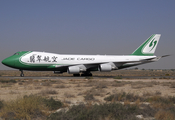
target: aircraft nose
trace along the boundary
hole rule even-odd
[[[15,65],[13,60],[9,58],[7,58],[3,60],[2,63],[3,64],[10,67],[14,67],[14,65]]]

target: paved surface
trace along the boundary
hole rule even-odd
[[[1,76],[0,78],[4,78],[19,79],[86,79],[86,77],[80,77],[66,76],[52,77],[38,77],[32,76],[34,77],[29,76],[31,77],[27,76],[22,77],[18,77],[14,76],[16,77],[10,76]],[[157,79],[161,78],[165,79],[169,78],[167,79],[175,79],[175,76],[155,76],[157,77],[153,76],[123,76],[120,78],[127,79],[151,79],[156,78]],[[101,78],[105,79],[104,78],[108,79],[111,78],[116,78],[112,76],[93,76],[93,78],[98,78],[96,79]]]

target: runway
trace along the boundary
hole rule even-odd
[[[99,76],[85,77],[81,77],[65,76],[54,77],[56,76],[49,77],[45,77],[31,76],[18,77],[14,76],[1,76],[0,78],[4,78],[15,79],[110,79],[108,78],[113,79],[175,79],[175,76],[123,76],[119,77],[115,76],[117,77],[113,76]]]

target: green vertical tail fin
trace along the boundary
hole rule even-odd
[[[150,56],[154,55],[156,48],[160,38],[161,34],[153,34],[153,35],[149,37],[146,41],[135,50],[131,55],[135,55],[140,56],[138,55],[143,56]]]

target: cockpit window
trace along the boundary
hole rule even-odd
[[[19,53],[15,53],[14,55],[19,55]]]

